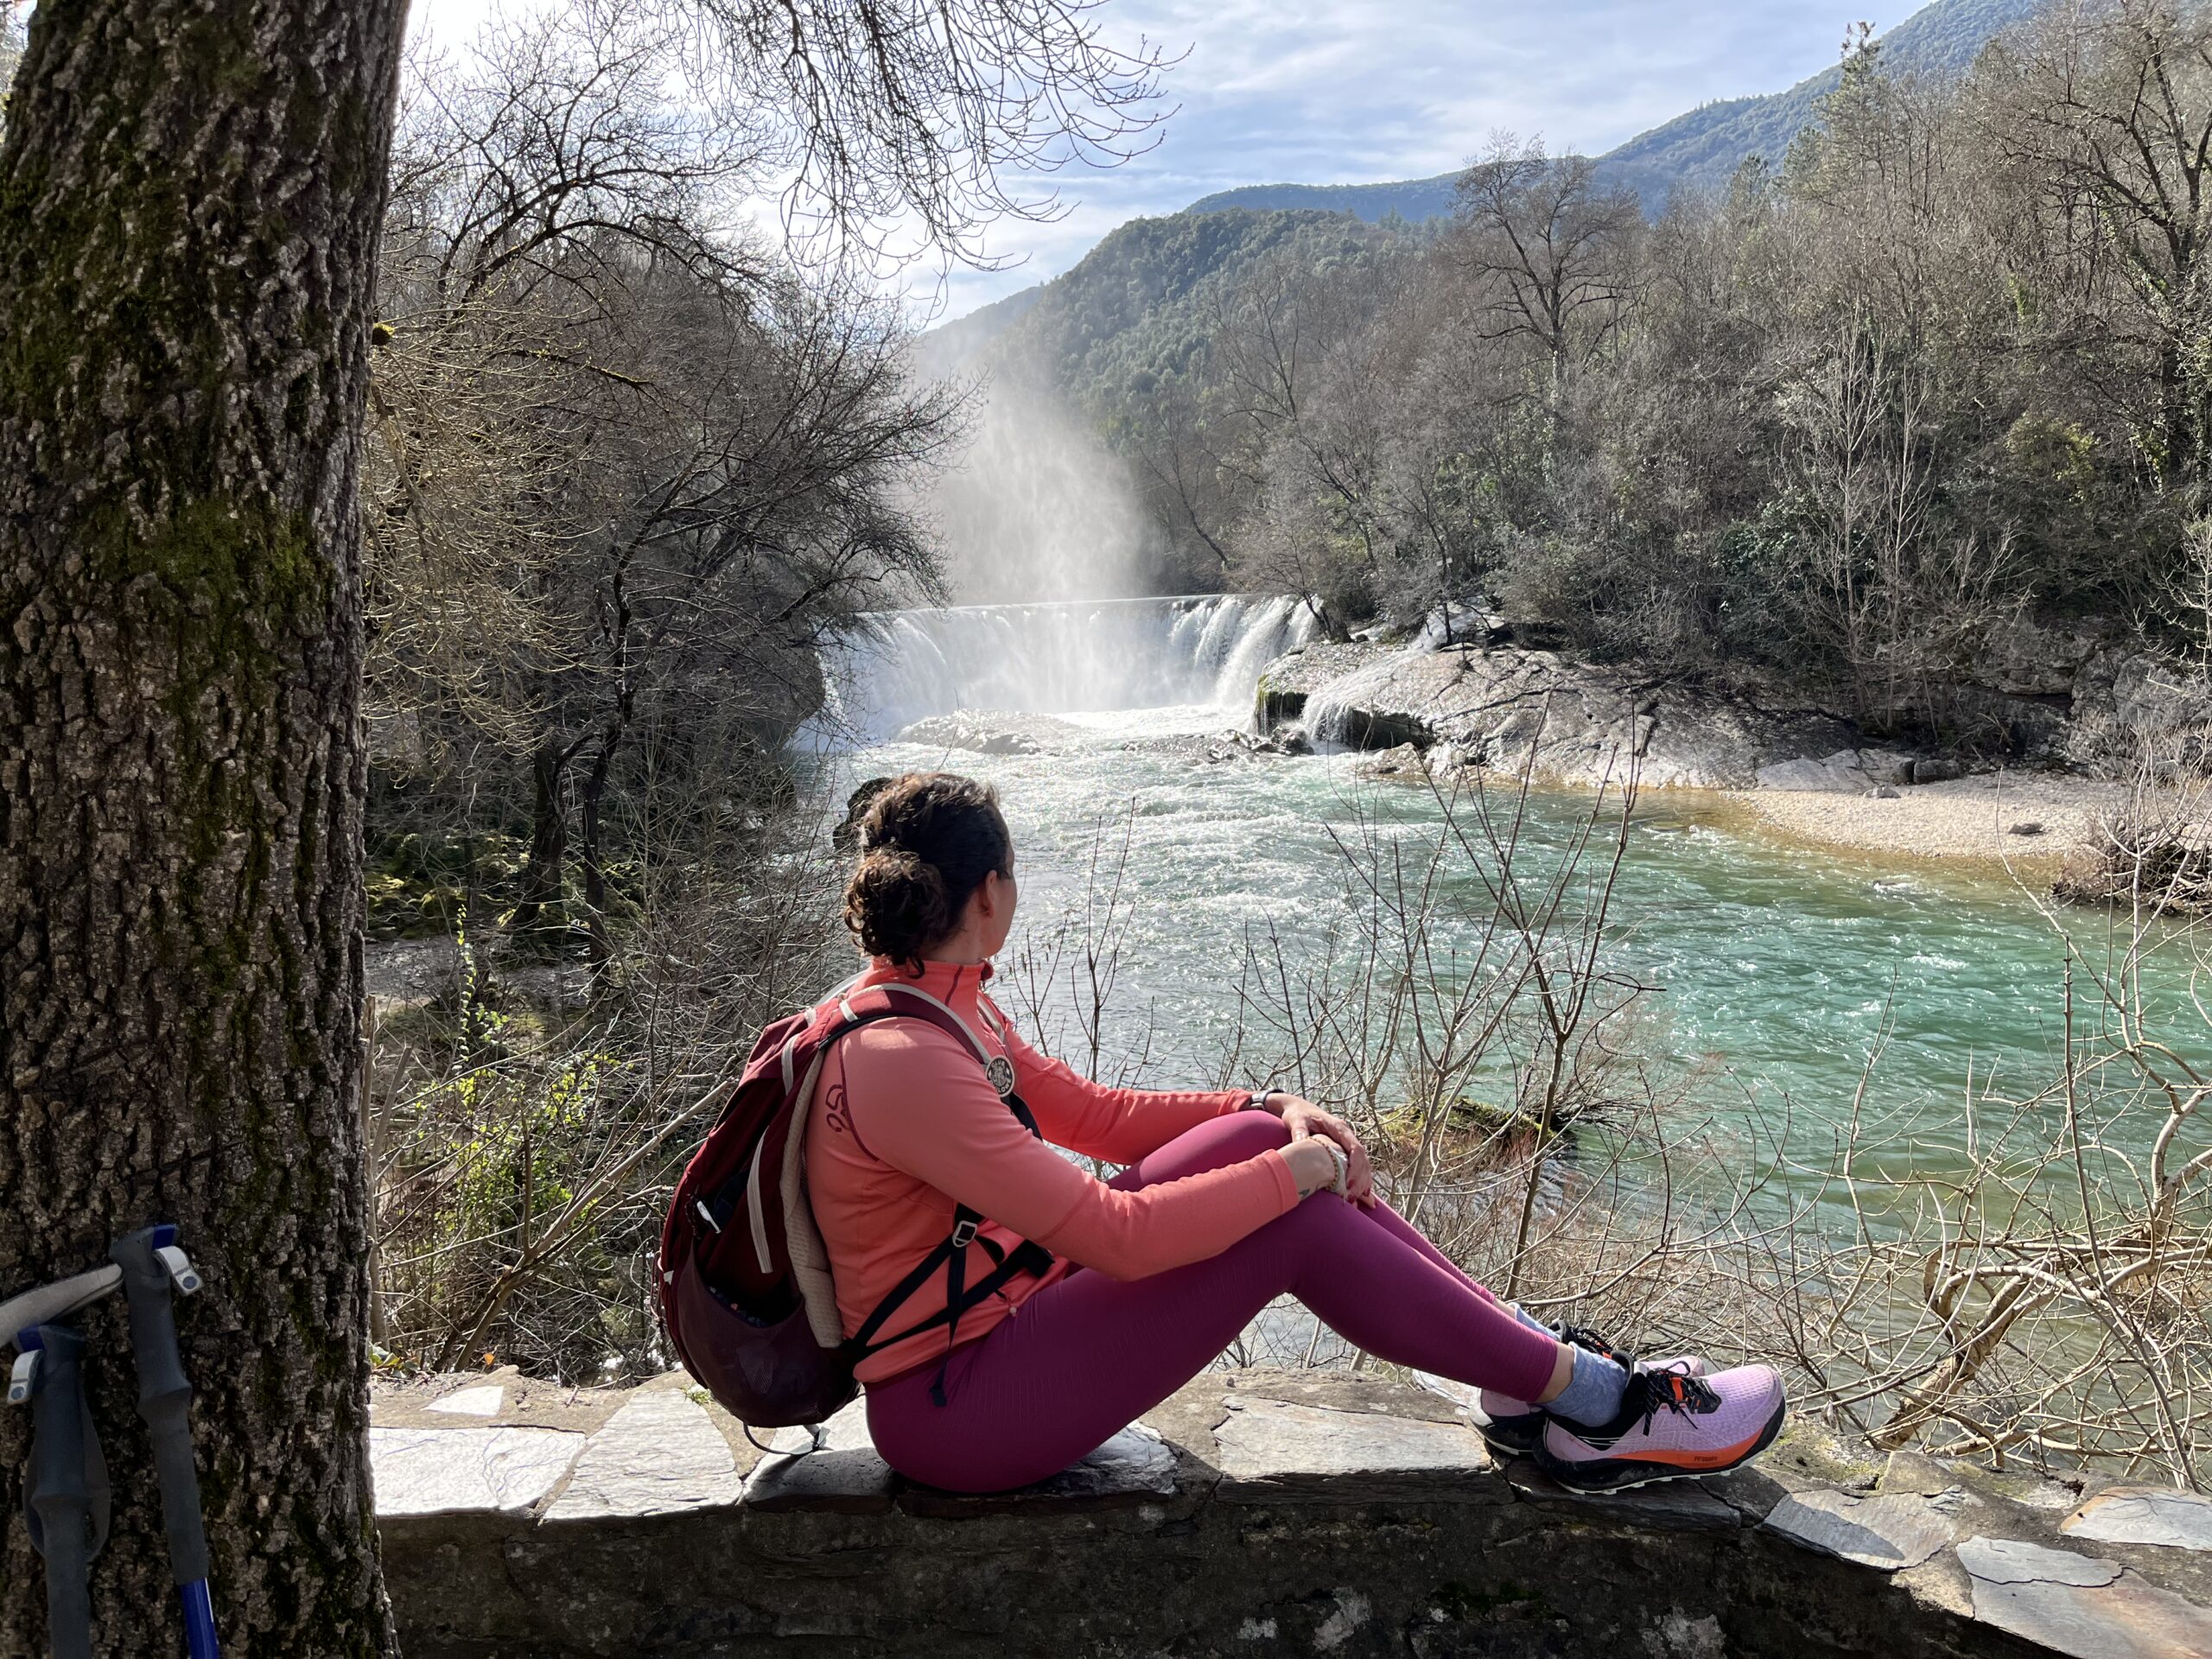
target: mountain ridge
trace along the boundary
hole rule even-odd
[[[1413,227],[1450,215],[1459,174],[1454,171],[1427,179],[1363,184],[1244,186],[1202,198],[1178,213],[1141,217],[1109,232],[1067,271],[941,325],[924,335],[925,360],[942,372],[978,357],[1056,290],[1065,300],[1086,289],[1122,279],[1098,268],[1157,239],[1124,235],[1135,225],[1165,226],[1225,212],[1346,215],[1372,226],[1402,221]],[[1818,118],[1820,101],[1840,82],[1840,63],[1780,92],[1712,101],[1649,130],[1598,158],[1601,176],[1635,189],[1649,209],[1658,209],[1678,183],[1723,186],[1747,156],[1762,155],[1778,165],[1796,134]],[[1901,72],[1949,75],[1962,72],[1997,34],[2039,10],[2044,0],[1934,0],[1878,39],[1885,65]],[[1242,256],[1247,238],[1231,238],[1219,244]],[[1249,238],[1262,241],[1277,232],[1269,228]]]
[[[1777,164],[1797,132],[1816,118],[1819,104],[1841,80],[1840,62],[1779,92],[1717,100],[1677,116],[1596,158],[1600,180],[1635,189],[1650,211],[1662,207],[1667,194],[1680,184],[1720,186],[1752,154]],[[1894,71],[1947,75],[1961,73],[1997,34],[2040,10],[2042,0],[1936,0],[1878,38],[1883,61]],[[1421,180],[1341,185],[1268,184],[1240,187],[1204,196],[1183,212],[1301,208],[1349,212],[1372,223],[1394,215],[1418,222],[1450,213],[1458,170]]]

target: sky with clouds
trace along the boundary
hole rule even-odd
[[[1243,184],[1363,182],[1428,176],[1461,166],[1494,130],[1542,134],[1553,149],[1599,153],[1700,103],[1783,88],[1835,61],[1847,24],[1861,18],[1885,30],[1912,13],[1915,0],[1491,0],[1478,6],[1444,0],[1337,0],[1319,8],[1268,0],[1108,0],[1101,13],[1110,39],[1127,45],[1141,35],[1185,56],[1166,79],[1167,103],[1178,107],[1157,147],[1113,171],[1065,170],[1052,181],[1068,210],[1056,223],[1001,223],[989,238],[993,254],[1021,262],[997,273],[951,272],[940,295],[944,315],[955,315],[1068,269],[1109,230],[1133,217],[1172,213],[1212,192]],[[464,40],[491,8],[486,0],[415,0],[416,27],[448,42]]]

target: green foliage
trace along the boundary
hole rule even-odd
[[[441,834],[397,829],[373,822],[368,830],[365,873],[367,903],[365,927],[372,939],[448,937],[467,914],[472,895],[486,913],[505,913],[517,900],[529,850],[524,837],[493,830]]]
[[[1419,240],[1410,227],[1371,227],[1342,213],[1287,211],[1179,215],[1134,220],[1111,232],[1075,269],[1050,284],[994,346],[993,360],[1040,369],[1108,431],[1164,385],[1189,376],[1204,361],[1222,307],[1241,283],[1262,268],[1287,269],[1318,276],[1368,266],[1384,251]]]
[[[1192,204],[1187,212],[1206,213],[1234,210],[1261,212],[1298,210],[1349,214],[1368,223],[1382,224],[1395,219],[1414,225],[1450,216],[1453,211],[1458,174],[1446,174],[1426,179],[1390,183],[1317,185],[1277,184],[1242,187],[1211,194]]]

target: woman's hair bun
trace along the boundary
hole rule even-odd
[[[918,975],[922,953],[957,930],[969,898],[988,874],[1012,874],[1012,841],[992,786],[963,776],[940,773],[910,773],[891,781],[868,805],[861,825],[861,858],[845,888],[845,921],[868,955],[889,958]]]
[[[949,907],[944,878],[938,869],[909,850],[878,847],[864,855],[848,887],[845,898],[846,920],[868,954],[906,963],[918,958],[920,952],[952,931],[957,922]]]

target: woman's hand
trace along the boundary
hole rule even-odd
[[[1346,1197],[1364,1207],[1372,1207],[1374,1199],[1371,1163],[1356,1134],[1345,1122],[1300,1096],[1277,1092],[1268,1103],[1290,1129],[1293,1151],[1304,1141],[1313,1139],[1331,1141],[1344,1150],[1351,1161]],[[1333,1159],[1319,1185],[1328,1185],[1333,1179]]]

